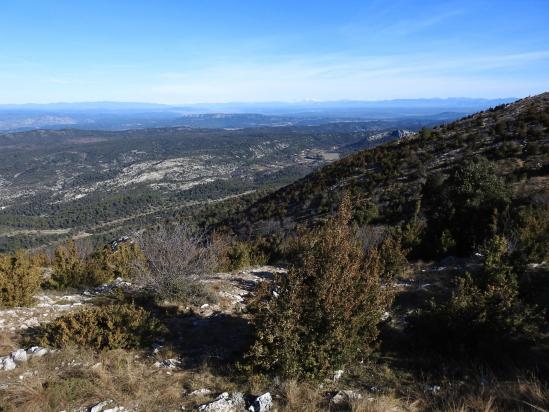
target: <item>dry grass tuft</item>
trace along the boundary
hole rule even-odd
[[[231,384],[213,374],[205,367],[197,371],[193,371],[158,369],[152,366],[152,360],[143,359],[141,353],[122,350],[115,350],[99,353],[83,349],[68,348],[40,359],[31,360],[25,365],[4,374],[1,381],[8,386],[0,390],[0,411],[15,411],[44,412],[75,409],[92,405],[104,400],[112,399],[116,405],[147,411],[162,411],[179,409],[183,406],[193,407],[198,403],[209,400],[205,398],[186,398],[184,394],[195,389],[208,388],[214,393],[232,389]]]
[[[424,396],[422,400],[423,410],[432,411],[444,410],[454,412],[476,411],[483,412],[491,412],[512,410],[517,411],[547,411],[549,406],[549,386],[534,377],[525,379],[521,378],[514,381],[497,381],[485,384],[454,385],[454,387],[435,396]]]
[[[9,353],[14,350],[17,349],[18,345],[16,343],[16,339],[13,333],[8,333],[8,331],[4,330],[0,334],[0,354]]]
[[[305,383],[299,383],[293,379],[282,384],[280,388],[280,393],[282,400],[282,411],[294,411],[313,412],[325,410],[326,404],[326,400],[322,397],[321,390],[311,384]]]
[[[274,398],[276,409],[280,412],[308,412],[327,411],[336,412],[439,411],[460,412],[477,411],[481,412],[504,411],[543,411],[549,408],[549,388],[547,384],[532,377],[510,381],[492,381],[482,384],[475,382],[444,382],[440,391],[435,394],[425,390],[425,384],[418,381],[413,382],[395,381],[391,376],[391,383],[383,386],[386,391],[380,394],[370,394],[365,386],[356,390],[363,398],[336,405],[330,404],[330,393],[347,388],[344,382],[333,382],[320,385],[292,380],[281,383],[263,378],[239,381],[227,370],[213,369],[207,365],[192,369],[157,369],[152,364],[154,360],[137,351],[113,350],[99,353],[89,350],[70,347],[38,359],[33,359],[12,371],[3,371],[0,380],[0,410],[8,412],[17,411],[44,412],[79,409],[109,399],[116,405],[141,411],[161,411],[180,410],[184,406],[188,411],[212,399],[219,393],[236,391],[257,395],[270,390]],[[190,392],[203,388],[209,389],[212,393],[204,396],[189,396]],[[349,383],[359,383],[355,376]]]
[[[354,400],[350,402],[350,411],[355,412],[379,412],[396,411],[394,412],[403,411],[410,411],[410,412],[418,410],[414,405],[407,405],[399,399],[389,395],[382,395],[384,396],[370,397],[371,398],[366,397],[358,400]]]

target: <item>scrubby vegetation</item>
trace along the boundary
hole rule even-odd
[[[43,346],[55,347],[80,346],[87,347],[98,350],[113,349],[134,349],[151,345],[155,339],[166,333],[166,328],[149,312],[141,307],[125,304],[111,304],[92,308],[88,308],[73,314],[64,315],[52,322],[39,328],[29,337],[29,341]]]
[[[226,252],[226,270],[236,270],[252,266],[259,266],[267,263],[268,257],[260,249],[259,245],[244,241],[236,240],[231,243]]]
[[[94,369],[57,372],[31,382],[32,392],[18,393],[10,386],[0,390],[0,406],[32,406],[37,392],[53,411],[58,399],[75,408],[94,392],[87,382],[88,377],[104,388],[112,372],[113,396],[128,402],[128,393],[135,391],[149,410],[157,408],[150,395],[140,392],[136,381],[166,395],[164,408],[194,407],[215,395],[181,395],[182,388],[191,393],[207,384],[217,392],[239,390],[252,394],[272,391],[278,411],[373,410],[544,410],[549,403],[548,379],[549,310],[549,222],[547,164],[549,97],[544,95],[493,109],[447,125],[421,130],[417,136],[350,156],[320,170],[310,176],[256,202],[252,198],[238,199],[236,208],[218,209],[213,205],[197,225],[176,214],[181,223],[163,221],[142,230],[127,241],[93,249],[77,241],[58,245],[50,258],[47,253],[6,255],[0,258],[0,291],[3,305],[30,304],[43,273],[52,275],[41,286],[53,289],[87,289],[92,296],[81,311],[68,304],[70,312],[43,326],[27,329],[28,343],[64,348],[53,357],[71,353],[77,345],[92,359],[104,359],[110,371],[98,377]],[[118,356],[128,371],[152,369],[132,379],[114,367],[111,356]],[[130,281],[117,289],[115,285],[91,289],[118,276]],[[159,384],[158,375],[179,388],[176,395]],[[163,370],[152,361],[167,359],[176,361]],[[254,267],[274,263],[280,268]],[[191,384],[187,374],[201,382]],[[152,347],[158,337],[162,342]]]
[[[241,236],[252,236],[291,232],[297,224],[313,223],[336,211],[343,192],[351,192],[355,206],[355,221],[394,226],[405,224],[414,218],[430,222],[432,227],[426,231],[437,243],[422,251],[439,257],[446,246],[449,253],[468,254],[472,248],[482,245],[485,234],[490,235],[492,214],[497,210],[497,223],[504,223],[510,194],[514,196],[513,207],[518,203],[528,204],[528,197],[536,203],[543,203],[547,168],[547,118],[549,111],[549,94],[547,93],[472,115],[452,123],[424,129],[416,136],[353,154],[318,170],[298,181],[260,199],[245,210],[224,223]],[[458,224],[464,224],[464,234],[458,233]],[[511,143],[517,150],[505,150]],[[446,205],[450,207],[446,214],[442,214]],[[475,180],[475,186],[470,186],[471,179]],[[475,212],[480,212],[476,222]],[[462,203],[459,196],[465,196]]]
[[[518,208],[517,213],[515,230],[512,234],[515,244],[513,258],[515,264],[525,264],[529,262],[540,263],[545,261],[549,261],[549,203],[544,203],[532,202],[531,204]]]
[[[143,261],[143,256],[138,246],[132,243],[122,243],[113,249],[109,245],[90,252],[87,244],[78,244],[72,240],[60,245],[55,250],[52,265],[53,273],[44,286],[55,289],[80,288],[88,286],[95,286],[112,280],[118,277],[129,278],[134,267]]]
[[[33,301],[33,297],[40,285],[41,281],[41,272],[40,268],[36,267],[29,255],[23,252],[18,252],[14,254],[0,255],[0,307],[8,307],[30,305]]]
[[[467,255],[479,249],[488,238],[494,235],[502,224],[503,219],[508,216],[511,195],[504,179],[495,173],[495,165],[484,158],[473,158],[460,165],[452,171],[447,179],[438,175],[431,176],[424,185],[422,201],[427,219],[427,228],[423,238],[423,255],[428,256],[434,252],[434,256],[455,255]]]
[[[351,226],[352,206],[348,196],[343,199],[337,218],[330,220],[320,228],[297,236],[291,250],[293,261],[287,274],[279,275],[272,285],[272,291],[259,306],[257,317],[258,337],[249,354],[249,360],[258,371],[275,373],[292,378],[322,378],[356,360],[364,359],[371,350],[371,346],[378,334],[378,326],[384,313],[390,305],[392,296],[392,268],[383,258],[389,254],[374,247],[365,254]],[[384,243],[380,249],[385,249],[390,243]]]
[[[480,271],[474,274],[467,273],[459,279],[453,295],[448,302],[438,303],[432,302],[431,307],[420,311],[409,319],[409,331],[413,336],[413,341],[425,350],[440,353],[449,358],[473,358],[487,363],[501,362],[502,358],[514,356],[516,350],[536,343],[542,336],[540,328],[545,319],[543,311],[524,302],[520,297],[518,279],[512,268],[507,262],[509,245],[506,239],[500,236],[495,236],[486,247],[483,265]]]

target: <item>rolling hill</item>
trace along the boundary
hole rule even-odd
[[[418,129],[422,125],[415,120],[332,123],[318,126],[257,127],[235,130],[190,128],[186,127],[145,129],[122,131],[91,131],[72,129],[27,131],[0,135],[0,249],[40,245],[61,237],[104,233],[106,237],[117,236],[112,230],[123,231],[133,219],[138,227],[167,218],[174,218],[179,210],[231,198],[259,190],[278,188],[303,176],[320,166],[359,149],[372,146],[399,136],[390,132],[396,128]]]

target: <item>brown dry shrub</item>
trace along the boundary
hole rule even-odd
[[[294,411],[313,412],[326,410],[326,401],[321,390],[309,383],[298,382],[293,379],[282,384],[280,389],[282,401],[282,411]]]
[[[435,395],[428,392],[420,393],[413,395],[422,405],[421,410],[430,411],[446,411],[455,412],[478,411],[492,412],[501,411],[544,411],[549,403],[549,388],[546,382],[532,376],[508,380],[495,380],[481,384],[473,380],[468,385],[461,382],[456,382],[452,385],[443,386],[441,392]]]

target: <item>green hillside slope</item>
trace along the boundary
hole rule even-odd
[[[490,165],[512,193],[515,205],[521,202],[547,203],[549,190],[549,92],[496,107],[432,129],[422,129],[419,133],[405,137],[395,142],[353,154],[324,167],[300,180],[273,193],[257,202],[228,222],[232,229],[242,236],[256,237],[291,230],[299,223],[312,223],[329,215],[335,210],[343,192],[350,191],[355,204],[354,217],[359,224],[401,224],[417,217],[429,215],[429,188],[433,186],[443,186],[451,172],[466,161],[480,157],[488,159]]]

